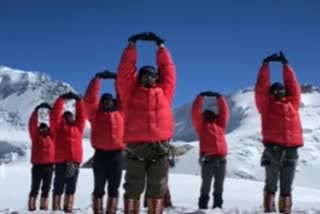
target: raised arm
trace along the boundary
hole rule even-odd
[[[230,114],[228,106],[226,99],[222,96],[219,96],[218,98],[217,96],[218,113],[217,124],[224,129],[226,129]]]
[[[198,95],[194,101],[192,105],[192,119],[193,125],[197,131],[201,129],[201,126],[203,122],[202,111],[202,107],[204,100],[204,96],[200,95]]]
[[[295,109],[298,110],[300,106],[301,94],[301,89],[296,77],[295,73],[293,69],[289,64],[287,59],[282,51],[280,51],[280,55],[279,58],[283,65],[283,78],[285,86],[286,91],[286,95],[288,98],[292,103]]]
[[[289,64],[285,64],[283,67],[283,77],[287,95],[292,102],[295,108],[296,109],[298,110],[300,106],[301,95],[301,91],[300,86],[296,78],[296,76],[292,68]]]
[[[135,46],[133,43],[129,43],[128,47],[125,49],[122,55],[119,66],[118,67],[118,71],[116,83],[120,98],[122,102],[126,102],[132,91],[135,87],[137,83],[137,70],[136,68],[137,54]]]
[[[76,123],[80,131],[83,132],[85,125],[86,118],[85,111],[84,101],[81,99],[76,101]]]
[[[158,81],[160,86],[163,90],[165,95],[168,99],[168,100],[172,101],[174,95],[176,84],[176,69],[170,54],[168,50],[163,46],[159,46],[157,53],[156,59],[158,67],[159,80]]]
[[[96,77],[94,77],[90,82],[87,88],[84,99],[86,114],[89,120],[90,120],[95,111],[99,108],[99,95],[101,86],[101,82],[100,78]]]
[[[64,99],[60,97],[55,101],[55,102],[51,111],[50,112],[50,127],[54,134],[55,132],[60,124],[60,123],[62,119],[62,114],[64,106]]]
[[[32,141],[34,141],[38,134],[38,111],[35,109],[32,113],[30,118],[29,120],[29,124],[28,126],[29,130],[29,134]]]
[[[269,65],[266,63],[264,63],[260,68],[257,80],[255,87],[255,100],[258,111],[261,113],[264,105],[266,105],[268,100],[270,83],[270,74]]]

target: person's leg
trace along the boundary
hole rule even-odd
[[[48,210],[48,197],[51,186],[52,179],[53,173],[53,165],[51,164],[46,165],[42,166],[42,187],[40,205],[40,210]]]
[[[202,181],[200,189],[200,196],[198,200],[198,205],[199,209],[207,209],[208,207],[209,195],[211,190],[211,186],[213,175],[213,165],[208,162],[203,162],[201,165],[201,177]]]
[[[219,207],[217,208],[222,208],[223,200],[222,193],[223,195],[223,189],[226,171],[226,162],[223,158],[223,160],[218,159],[215,164],[214,167],[214,194],[213,192],[214,199],[213,208]]]
[[[106,157],[105,152],[96,150],[93,159],[93,166],[94,184],[94,188],[92,196],[92,203],[93,213],[95,214],[99,214],[103,213],[103,197],[105,193],[105,187],[107,179],[107,169],[106,165],[108,164]]]
[[[108,171],[108,177],[107,175],[108,181],[108,190],[107,209],[107,214],[115,214],[117,210],[118,205],[119,189],[120,183],[121,183],[123,163],[123,156],[122,151],[115,151],[110,154],[110,158],[108,166],[107,165]]]
[[[66,165],[65,163],[55,164],[55,169],[53,185],[53,194],[52,207],[53,211],[60,210],[61,210],[61,196],[63,193],[65,186],[65,177]]]
[[[147,186],[146,188],[148,210],[149,213],[162,213],[162,212],[164,208],[164,197],[167,190],[167,187],[169,163],[168,157],[169,156],[165,155],[155,160],[157,161],[149,161],[147,167]]]
[[[72,176],[68,178],[66,178],[65,198],[64,199],[64,211],[67,213],[71,213],[73,208],[74,199],[74,195],[76,191],[77,183],[79,174],[79,170],[78,166],[74,166],[76,167]]]
[[[291,213],[292,203],[292,187],[295,175],[296,166],[298,158],[298,156],[297,149],[288,149],[286,152],[286,158],[280,170],[280,188],[279,207],[279,211],[283,213],[287,214]]]
[[[143,191],[145,186],[146,172],[146,165],[145,161],[141,161],[137,159],[129,158],[127,161],[127,169],[125,177],[125,182],[123,186],[125,191],[124,200],[125,214],[138,214],[140,209],[140,196]]]
[[[271,163],[265,165],[265,175],[266,173],[264,192],[264,199],[263,203],[264,207],[264,212],[275,212],[275,201],[274,203],[275,198],[275,194],[277,190],[277,185],[279,177],[280,170],[278,165]]]
[[[28,209],[29,211],[33,211],[36,210],[36,200],[40,186],[41,182],[41,167],[38,165],[33,165],[31,171],[31,190],[29,194]]]

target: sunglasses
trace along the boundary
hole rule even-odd
[[[273,89],[272,94],[276,95],[279,94],[285,94],[286,92],[286,90],[285,89],[282,89],[278,90],[274,90]]]

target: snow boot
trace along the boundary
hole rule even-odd
[[[164,199],[162,198],[148,198],[147,200],[148,210],[148,214],[162,214],[164,209]]]
[[[108,197],[107,202],[106,210],[106,214],[116,214],[117,209],[118,205],[118,198],[116,197]]]
[[[28,206],[28,210],[31,211],[35,211],[36,209],[36,197],[30,196],[29,195]]]
[[[171,195],[169,190],[168,188],[164,197],[164,207],[166,208],[174,206],[172,205],[171,196]]]
[[[49,200],[47,197],[41,197],[40,200],[40,210],[48,210],[48,206]]]
[[[57,211],[61,210],[61,195],[53,195],[52,204],[52,209],[53,211]]]
[[[103,200],[101,196],[101,198],[97,198],[93,196],[92,199],[92,204],[93,214],[103,214]]]
[[[74,200],[74,195],[65,195],[64,200],[64,212],[67,213],[72,213]]]
[[[199,198],[198,205],[199,209],[208,209],[208,205],[209,197],[208,195],[201,195]]]
[[[291,214],[292,202],[292,198],[289,194],[289,196],[286,196],[280,195],[279,200],[279,212],[282,213],[287,214]]]
[[[124,214],[139,214],[140,208],[140,200],[138,199],[129,199],[125,197],[124,202],[125,202],[124,207]]]
[[[220,208],[222,209],[223,200],[222,197],[222,193],[214,193],[213,196],[214,197],[213,208]]]
[[[264,211],[265,213],[272,212],[276,212],[275,205],[275,196],[274,194],[264,193],[264,197],[263,201]]]

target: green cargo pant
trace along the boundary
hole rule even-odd
[[[125,182],[124,186],[126,198],[139,199],[144,190],[145,186],[147,190],[146,196],[152,198],[162,198],[167,190],[168,171],[169,165],[168,159],[169,147],[169,142],[163,142],[161,143],[150,143],[132,144],[127,146],[127,153],[128,157],[127,161],[127,169],[125,177]]]
[[[210,193],[212,180],[214,177],[214,186],[213,184],[214,189],[214,193],[223,193],[223,188],[226,170],[226,160],[225,158],[213,157],[203,158],[201,165],[201,172],[202,182],[200,192],[201,195],[209,195]]]
[[[264,151],[262,157],[262,163],[261,161],[262,166],[265,166],[266,177],[265,180],[265,185],[264,189],[266,193],[271,194],[275,194],[277,190],[278,185],[278,181],[280,181],[280,195],[288,196],[291,195],[293,181],[294,181],[295,172],[298,158],[298,153],[297,148],[285,148],[274,145],[272,146],[267,146]]]

